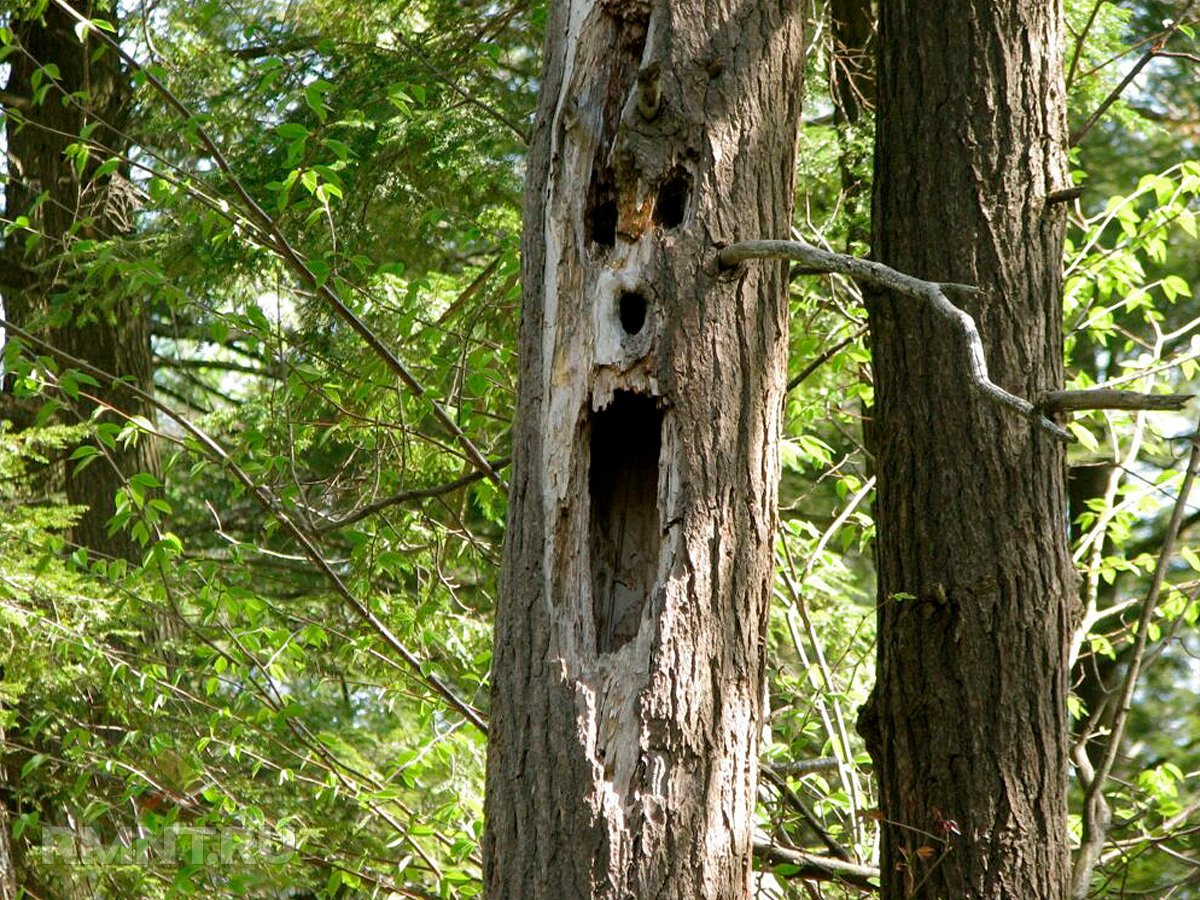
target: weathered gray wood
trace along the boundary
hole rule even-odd
[[[541,100],[528,164],[523,261],[522,374],[515,428],[509,523],[497,613],[484,842],[487,889],[492,900],[604,898],[743,898],[748,894],[778,465],[776,443],[785,377],[787,318],[786,267],[774,263],[735,273],[719,271],[716,249],[739,239],[788,234],[802,71],[802,9],[796,2],[562,0],[551,4]]]

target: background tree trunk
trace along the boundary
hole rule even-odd
[[[869,306],[877,404],[879,631],[877,686],[859,722],[878,772],[882,801],[884,898],[1062,898],[1067,889],[1066,653],[1077,594],[1068,552],[1064,448],[1049,435],[969,389],[962,340],[939,319],[902,298],[878,297]],[[1048,193],[1067,186],[1060,2],[923,1],[881,5],[873,227],[876,259],[921,278],[979,285],[986,295],[967,305],[983,334],[992,378],[1008,390],[1029,398],[1062,385],[1061,262],[1064,213],[1044,202]]]
[[[784,263],[719,272],[714,258],[719,245],[744,238],[787,235],[791,219],[794,151],[802,75],[802,16],[797,2],[563,0],[550,8],[542,93],[530,161],[525,211],[522,363],[506,551],[497,616],[487,785],[486,880],[490,898],[743,898],[748,893],[778,468],[776,445],[785,375],[787,300]]]
[[[51,3],[40,20],[19,20],[12,23],[18,51],[7,57],[11,70],[5,93],[28,101],[18,114],[5,116],[9,177],[5,191],[6,221],[25,216],[39,239],[27,245],[28,232],[14,232],[3,246],[3,290],[7,317],[68,353],[149,392],[153,391],[153,370],[145,299],[126,294],[118,276],[81,285],[82,275],[65,253],[80,239],[109,240],[129,231],[134,192],[121,167],[109,176],[94,178],[94,172],[109,157],[126,151],[127,88],[115,54],[94,39],[80,43],[71,17]],[[68,502],[88,507],[70,536],[76,543],[102,555],[135,559],[138,549],[123,531],[110,536],[105,525],[113,512],[113,495],[131,473],[160,471],[155,442],[145,438],[133,446],[118,445],[76,478],[70,462],[56,486],[65,490]],[[152,407],[128,391],[104,384],[83,390],[126,415],[155,419]],[[84,165],[74,165],[67,152],[87,126],[91,150]],[[74,410],[85,421],[97,407],[94,401],[81,397]],[[93,19],[112,15],[87,4],[79,11]],[[57,78],[50,78],[43,66],[57,66]],[[50,87],[36,103],[38,85]],[[109,414],[104,421],[125,421]]]

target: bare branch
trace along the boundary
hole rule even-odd
[[[755,839],[753,848],[756,859],[768,865],[789,865],[797,867],[794,877],[806,879],[843,882],[870,891],[878,891],[880,887],[869,879],[880,879],[880,872],[878,868],[808,853],[798,849],[763,840]]]
[[[1055,204],[1069,202],[1082,196],[1085,190],[1084,186],[1080,185],[1074,186],[1050,192],[1046,197],[1045,205],[1050,206]]]
[[[823,771],[836,771],[840,765],[840,761],[835,757],[818,757],[813,759],[778,762],[761,767],[771,771],[781,777],[796,777]]]
[[[818,369],[848,345],[866,333],[868,327],[864,325],[859,328],[836,344],[828,348],[814,359],[800,372],[788,382],[786,390],[790,392],[802,383]]]
[[[1043,393],[1036,406],[1046,414],[1065,412],[1103,409],[1116,410],[1180,410],[1193,398],[1195,394],[1148,394],[1104,388],[1081,390],[1062,390]]]
[[[724,248],[718,254],[719,265],[728,268],[751,259],[788,259],[801,263],[808,274],[836,272],[893,292],[925,302],[937,313],[955,325],[961,333],[967,346],[969,371],[973,385],[992,399],[1017,411],[1060,439],[1070,440],[1069,432],[1039,412],[1031,402],[1010,393],[994,383],[989,377],[982,342],[973,319],[953,303],[951,298],[964,298],[976,295],[980,292],[973,286],[925,281],[903,273],[877,262],[823,250],[801,241],[758,240],[737,243]]]
[[[359,521],[392,506],[417,500],[438,497],[454,491],[487,477],[482,471],[476,470],[450,482],[425,488],[419,488],[400,491],[361,507],[341,518],[322,524],[318,529],[318,534],[336,530]],[[511,461],[507,457],[490,462],[495,471],[503,470]]]
[[[811,812],[798,795],[793,791],[784,778],[768,767],[762,767],[761,772],[767,781],[773,785],[782,798],[805,822],[817,835],[834,857],[844,861],[852,861],[852,855],[832,837],[812,811]]]

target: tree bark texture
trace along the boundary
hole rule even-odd
[[[882,897],[1034,900],[1065,897],[1068,883],[1066,657],[1077,592],[1068,552],[1064,449],[1051,435],[969,389],[962,342],[938,319],[904,299],[879,295],[869,305],[876,382],[875,445],[878,474],[878,682],[859,722],[879,775],[884,834],[881,867],[888,877]],[[1033,397],[1062,386],[1061,265],[1064,213],[1045,196],[1067,186],[1061,4],[1055,0],[913,0],[881,4],[873,242],[877,260],[920,278],[978,285],[985,295],[963,304],[980,327],[993,380],[1018,396]]]
[[[507,538],[497,613],[486,798],[485,879],[492,900],[584,898],[743,898],[748,894],[777,480],[777,446],[786,364],[787,298],[784,263],[719,270],[714,259],[719,245],[754,236],[789,234],[803,64],[801,7],[790,0],[744,3],[727,0],[563,0],[550,6],[541,100],[528,167],[523,254],[522,360]]]
[[[128,143],[123,133],[128,96],[116,55],[93,38],[80,42],[72,18],[51,3],[40,20],[17,20],[12,25],[18,50],[6,58],[11,67],[6,93],[27,101],[21,110],[8,110],[5,117],[9,176],[5,191],[5,220],[29,219],[27,230],[12,232],[2,249],[3,272],[0,276],[8,318],[65,351],[148,392],[154,387],[146,300],[127,294],[119,274],[84,274],[65,253],[76,241],[114,239],[129,230],[134,194],[123,167],[107,176],[93,177],[108,156],[123,154]],[[68,502],[88,507],[70,536],[76,543],[104,556],[136,558],[137,549],[124,533],[108,535],[106,525],[113,512],[113,495],[128,476],[138,471],[159,472],[155,442],[145,438],[134,446],[117,446],[75,478],[71,462],[57,487],[65,489]],[[122,412],[123,416],[104,415],[106,421],[124,422],[124,416],[141,415],[153,421],[153,408],[128,391],[105,384],[82,391]],[[85,132],[91,147],[86,163],[72,162],[67,147],[80,141]],[[98,404],[82,395],[75,411],[86,421]],[[89,5],[79,11],[93,18],[111,15]],[[56,78],[45,66],[57,66]]]

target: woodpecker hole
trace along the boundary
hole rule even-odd
[[[616,391],[611,404],[591,416],[589,491],[591,511],[589,533],[597,653],[615,652],[637,634],[643,610],[655,586],[658,564],[660,529],[658,506],[658,474],[663,414],[655,398],[627,391]]]
[[[642,293],[634,291],[623,291],[620,295],[618,303],[618,311],[621,324],[625,333],[631,336],[639,334],[644,327],[647,315],[647,301]]]
[[[655,223],[667,229],[678,227],[684,220],[692,187],[690,174],[684,168],[676,167],[668,176],[666,180],[660,185],[655,205],[654,216]]]
[[[588,241],[595,245],[608,248],[615,246],[618,217],[617,196],[611,172],[602,167],[596,167],[593,172],[588,192],[588,201],[585,216],[585,232]]]

